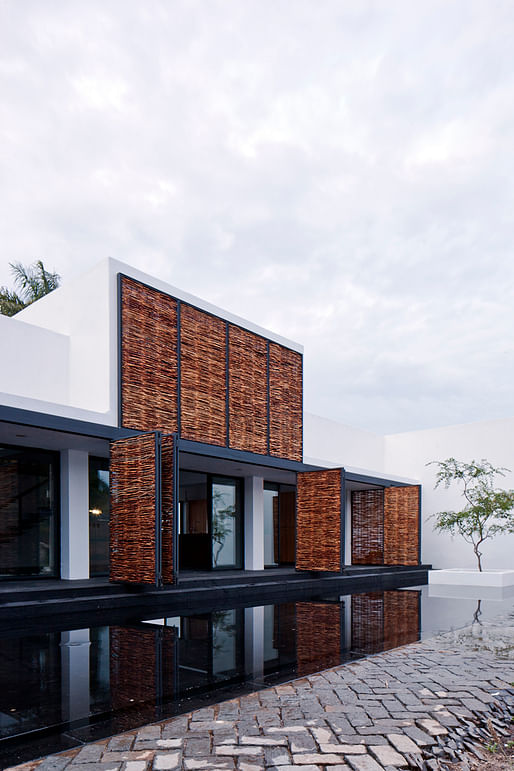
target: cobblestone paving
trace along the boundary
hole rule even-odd
[[[238,770],[243,771],[301,771],[373,771],[423,767],[422,752],[450,739],[460,726],[480,714],[487,713],[499,690],[511,687],[514,680],[514,660],[486,649],[449,634],[410,645],[325,671],[132,731],[64,753],[16,767],[17,771],[94,771],[166,771]],[[425,768],[438,769],[438,760],[428,760]]]

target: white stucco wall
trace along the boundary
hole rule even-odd
[[[384,436],[360,429],[355,428],[309,413],[304,413],[304,461],[308,463],[338,467],[366,469],[370,472],[380,473],[384,470],[385,452],[385,441]]]
[[[476,563],[471,546],[458,537],[453,538],[434,532],[430,515],[441,510],[460,510],[465,503],[457,489],[434,488],[436,467],[425,465],[434,460],[442,460],[452,457],[464,461],[486,459],[496,466],[503,466],[513,470],[505,478],[497,477],[497,487],[514,488],[514,418],[501,420],[479,422],[386,436],[385,445],[386,449],[385,458],[386,471],[401,468],[406,475],[419,477],[423,486],[423,510],[422,559],[437,568],[450,567],[475,567]],[[484,543],[483,550],[484,568],[514,568],[514,535],[506,535]]]
[[[68,403],[69,397],[69,336],[44,329],[25,322],[16,317],[0,316],[0,390],[10,396],[10,401],[15,401],[20,397]]]
[[[69,336],[68,399],[63,403],[68,406],[96,412],[104,416],[102,421],[112,425],[116,423],[116,342],[115,338],[116,320],[116,286],[110,260],[104,260],[87,273],[61,287],[17,314],[16,318],[41,328]],[[56,402],[61,401],[55,397],[49,400]],[[64,371],[59,374],[64,378]]]

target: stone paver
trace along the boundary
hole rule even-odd
[[[154,724],[18,767],[19,771],[224,771],[380,771],[413,767],[431,752],[442,755],[441,743],[452,742],[455,747],[472,719],[489,714],[499,689],[507,689],[514,680],[514,659],[509,655],[498,658],[492,650],[476,650],[476,644],[465,647],[453,633],[378,654],[338,667]],[[434,755],[427,760],[427,768],[436,770],[440,767]]]

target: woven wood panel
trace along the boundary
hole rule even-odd
[[[386,591],[384,595],[384,650],[415,642],[419,639],[420,621],[420,593],[416,591]]]
[[[384,634],[384,599],[382,591],[352,595],[351,606],[351,646],[353,651],[365,654],[371,654],[383,650]]]
[[[233,325],[229,325],[229,425],[230,447],[267,455],[268,412],[267,405],[267,340]]]
[[[405,486],[403,487],[390,487],[385,489],[384,500],[384,563],[391,565],[419,565],[419,496],[420,492],[418,486]]]
[[[271,342],[269,346],[270,364],[270,455],[298,461],[302,461],[303,457],[302,392],[303,387],[302,358],[301,354]]]
[[[327,471],[302,472],[297,475],[297,527],[296,568],[303,570],[341,572],[341,469],[325,470]]]
[[[122,320],[121,343],[121,375],[122,426],[146,431],[157,430],[176,433],[178,427],[177,384],[177,301],[164,293],[147,287],[129,278],[121,277],[121,316]]]
[[[226,422],[226,322],[183,303],[181,310],[181,436],[187,439],[224,446],[226,442],[227,427]]]
[[[174,544],[174,509],[175,503],[174,499],[175,487],[175,439],[173,435],[162,436],[161,445],[161,484],[162,496],[161,500],[162,534],[161,540],[162,544],[162,563],[161,570],[163,583],[170,584],[174,582],[174,566],[173,562]]]
[[[296,606],[296,628],[297,672],[299,676],[312,673],[314,664],[325,669],[341,663],[341,606],[337,604],[298,602]]]
[[[110,479],[110,580],[117,581],[154,584],[156,580],[155,545],[156,466],[155,434],[143,434],[143,435],[115,441],[111,443]]]
[[[383,564],[384,558],[384,490],[378,489],[352,491],[351,495],[352,511],[352,564],[379,565]]]

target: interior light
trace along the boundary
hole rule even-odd
[[[99,516],[102,514],[102,510],[98,508],[92,508],[94,509],[89,509],[89,513],[94,516]]]

